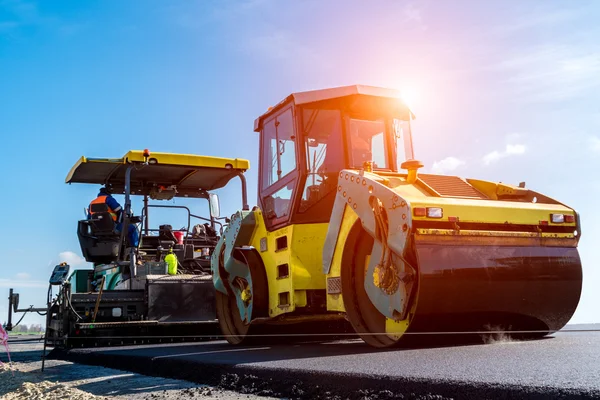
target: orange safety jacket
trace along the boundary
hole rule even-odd
[[[117,214],[116,212],[120,210],[114,210],[106,203],[107,195],[100,195],[90,203],[89,212],[90,215],[93,215],[94,213],[91,209],[93,204],[106,204],[109,212],[112,218],[116,223],[117,221]]]

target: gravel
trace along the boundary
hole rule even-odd
[[[28,343],[26,344],[11,344],[10,349],[13,362],[10,367],[7,363],[7,358],[5,352],[0,352],[0,361],[6,362],[0,368],[0,399],[11,400],[21,399],[52,400],[72,399],[77,400],[118,399],[150,400],[192,398],[196,399],[245,400],[268,400],[269,397],[237,392],[218,387],[207,386],[179,380],[154,377],[108,368],[78,364],[62,360],[46,359],[44,372],[41,372],[41,361],[42,347],[40,343]]]

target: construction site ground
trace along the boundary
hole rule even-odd
[[[600,324],[569,327],[544,339],[525,341],[515,341],[501,334],[484,337],[484,343],[454,338],[420,340],[420,344],[382,350],[372,348],[358,340],[315,341],[308,338],[291,343],[244,346],[232,346],[223,341],[100,348],[88,348],[52,352],[46,372],[40,373],[41,343],[11,345],[17,381],[10,381],[10,371],[3,371],[0,377],[0,395],[7,399],[24,398],[56,399],[65,398],[124,398],[145,399],[168,398],[262,399],[266,398],[360,400],[406,399],[433,400],[458,399],[591,399],[600,398]],[[25,391],[35,388],[22,386],[23,380],[29,382],[49,381],[35,389],[47,392],[40,397],[24,396]],[[67,390],[68,397],[53,397],[53,387],[57,394]]]
[[[29,399],[50,400],[66,399],[81,400],[108,399],[126,399],[143,400],[200,398],[226,400],[257,399],[268,400],[269,397],[250,394],[238,393],[213,386],[203,385],[186,381],[143,375],[131,372],[98,366],[79,364],[59,359],[46,359],[45,370],[41,372],[42,363],[41,358],[43,345],[40,341],[12,342],[9,345],[12,362],[9,366],[7,354],[0,351],[0,359],[3,363],[0,367],[0,399],[13,400]]]

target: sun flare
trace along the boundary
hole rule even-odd
[[[420,98],[418,90],[414,87],[406,86],[408,87],[400,87],[399,89],[400,93],[400,97],[404,103],[406,103],[410,109],[414,111],[414,107],[418,104]]]

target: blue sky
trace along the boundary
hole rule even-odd
[[[0,0],[0,130],[4,195],[0,201],[4,229],[0,230],[0,251],[5,261],[0,271],[0,293],[13,286],[21,292],[22,304],[42,304],[51,267],[63,258],[77,265],[80,253],[74,229],[83,209],[96,194],[96,187],[64,184],[66,173],[80,156],[120,157],[130,148],[248,158],[253,168],[248,174],[251,204],[256,199],[257,136],[253,131],[253,119],[291,92],[358,83],[405,89],[416,115],[414,144],[417,158],[425,163],[427,171],[514,183],[526,181],[528,186],[576,208],[582,214],[583,232],[580,248],[584,269],[584,290],[579,308],[572,322],[600,322],[598,311],[600,278],[594,246],[600,237],[599,197],[600,111],[600,4],[596,1],[317,1],[290,2],[270,0],[228,1],[60,1],[44,2]],[[224,211],[231,214],[240,204],[237,182],[220,192]],[[0,321],[6,314],[6,301],[0,301]],[[39,322],[35,316],[24,321]]]

